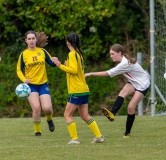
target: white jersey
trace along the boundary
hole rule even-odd
[[[150,84],[150,80],[148,75],[145,71],[137,62],[134,64],[129,63],[129,62],[123,55],[122,60],[116,67],[115,67],[107,71],[107,72],[111,78],[112,77],[120,74],[123,74],[133,86],[136,89],[142,91],[146,90],[149,86]]]

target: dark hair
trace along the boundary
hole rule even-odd
[[[76,33],[72,33],[67,35],[66,39],[76,51],[76,53],[77,51],[79,55],[82,56],[83,59],[83,52],[81,50],[81,45],[80,38]]]
[[[32,30],[30,30],[25,33],[25,38],[27,38],[27,35],[30,34],[34,34],[37,40],[36,45],[37,47],[41,47],[41,48],[47,45],[48,43],[48,36],[46,36],[44,32],[36,32]]]
[[[112,48],[109,48],[116,52],[121,52],[122,54],[123,55],[124,55],[127,60],[128,58],[129,63],[133,64],[136,63],[136,59],[132,58],[130,55],[126,54],[124,54],[124,49],[120,44],[116,44],[110,47]]]
[[[30,30],[25,33],[25,38],[27,38],[27,35],[30,34],[34,34],[35,36],[36,37],[37,37],[36,34],[36,32],[32,30]]]

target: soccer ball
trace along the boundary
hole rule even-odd
[[[166,80],[166,74],[165,72],[164,77]]]
[[[31,91],[30,87],[26,84],[22,83],[23,84],[20,84],[16,87],[15,92],[18,97],[22,98],[26,98],[30,95]]]

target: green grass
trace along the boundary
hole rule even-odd
[[[80,119],[80,117],[75,117],[75,119],[77,126],[79,137],[81,141],[81,145],[67,145],[70,139],[65,122],[64,117],[54,117],[54,121],[56,126],[56,131],[52,133],[48,130],[47,124],[44,117],[42,119],[42,137],[35,137],[33,131],[33,124],[31,118],[13,118],[9,119],[5,118],[0,119],[0,160],[166,160],[166,153],[165,155],[166,148],[166,123],[165,117],[156,117],[146,116],[136,117],[134,125],[132,131],[132,137],[127,139],[121,138],[125,130],[126,116],[117,116],[114,122],[110,122],[103,116],[98,117],[93,117],[97,122],[100,129],[102,133],[105,137],[105,142],[100,144],[91,144],[92,139],[94,136],[90,130],[85,122]]]

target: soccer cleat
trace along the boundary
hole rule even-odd
[[[109,119],[109,121],[113,122],[114,120],[114,116],[115,118],[114,114],[107,109],[106,108],[102,108],[102,111],[105,116]]]
[[[100,143],[104,142],[105,139],[104,136],[102,136],[99,138],[96,137],[92,139],[94,140],[90,143]]]
[[[80,140],[78,139],[75,140],[71,139],[68,144],[80,144]]]
[[[49,129],[52,133],[55,129],[55,128],[54,124],[52,120],[48,120],[50,121],[47,121],[49,128]]]
[[[131,137],[131,134],[127,132],[125,132],[123,136],[123,138],[127,138]]]
[[[36,131],[35,136],[41,136],[41,132],[37,132]]]

